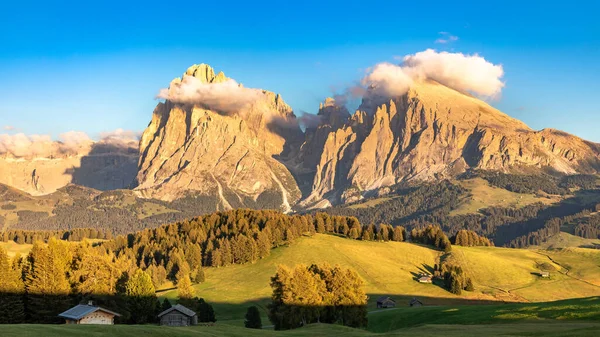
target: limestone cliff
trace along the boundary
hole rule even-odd
[[[274,158],[286,154],[302,136],[291,108],[276,94],[266,91],[260,91],[258,96],[247,104],[239,106],[236,110],[221,111],[201,102],[190,102],[180,103],[167,100],[156,107],[151,121],[141,138],[136,192],[141,196],[172,200],[189,195],[213,196],[218,200],[215,207],[220,210],[241,207],[278,208],[287,212],[298,201],[301,195],[293,177],[284,165]],[[212,85],[229,81],[222,73],[216,74],[211,67],[202,64],[190,67],[183,76],[192,76],[204,83]],[[181,84],[182,79],[175,79],[170,86]]]
[[[587,142],[574,136],[554,130],[533,131],[525,124],[504,114],[482,101],[434,82],[428,81],[415,84],[405,95],[387,100],[377,105],[368,97],[346,124],[328,133],[324,142],[322,155],[316,167],[311,194],[303,201],[303,206],[323,207],[333,203],[350,202],[375,193],[385,193],[388,187],[403,181],[431,180],[458,175],[470,168],[516,172],[539,172],[543,170],[569,174],[598,172],[600,168],[600,145]]]

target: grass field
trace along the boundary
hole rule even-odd
[[[462,296],[457,296],[436,285],[418,283],[414,279],[418,273],[431,270],[434,265],[439,262],[442,252],[426,247],[409,243],[356,241],[329,235],[318,234],[313,237],[305,237],[288,247],[283,247],[273,250],[271,256],[252,264],[206,269],[207,282],[195,287],[198,295],[214,305],[219,320],[241,325],[244,313],[249,305],[257,305],[263,309],[263,318],[266,319],[266,305],[271,294],[269,282],[279,264],[291,266],[298,264],[327,263],[351,268],[357,271],[365,283],[365,289],[370,297],[369,310],[374,309],[376,297],[387,294],[398,300],[399,306],[406,306],[410,298],[417,297],[427,305],[487,304],[499,301],[514,302],[527,302],[548,301],[572,298],[595,296],[600,295],[600,251],[579,248],[560,251],[551,251],[486,247],[454,247],[448,259],[460,263],[473,280],[476,288],[475,292],[463,292]],[[547,266],[552,270],[550,279],[543,279],[534,274]],[[159,293],[161,297],[177,298],[177,290],[166,290]]]
[[[381,333],[375,333],[367,331],[323,324],[317,324],[290,331],[254,330],[233,326],[218,324],[211,327],[181,327],[173,328],[153,326],[126,326],[122,325],[112,326],[60,325],[7,325],[2,327],[3,331],[2,337],[32,337],[45,336],[52,337],[57,336],[64,337],[87,336],[91,337],[104,336],[124,337],[135,336],[162,337],[179,336],[183,337],[222,336],[244,337],[265,336],[282,337],[327,336],[342,335],[346,337],[391,336],[445,336],[449,337],[474,336],[526,336],[537,337],[573,336],[590,337],[597,336],[600,323],[576,322],[540,322],[536,323],[500,324],[474,325],[427,325]]]
[[[17,253],[24,257],[26,255],[27,255],[33,246],[32,244],[18,244],[13,241],[9,241],[7,242],[0,242],[0,247],[4,248],[7,252],[10,257],[14,257]]]
[[[386,332],[425,324],[434,325],[440,324],[449,325],[464,325],[495,324],[499,326],[506,323],[554,322],[559,321],[563,322],[576,320],[590,322],[600,322],[600,298],[596,297],[553,302],[522,304],[508,304],[473,306],[443,306],[439,307],[403,308],[385,311],[375,314],[369,315],[369,330],[373,332]]]
[[[491,207],[510,207],[517,208],[540,202],[547,204],[555,203],[561,201],[560,197],[542,197],[531,194],[516,193],[500,188],[492,186],[485,180],[481,178],[473,178],[475,179],[461,180],[456,182],[470,191],[470,195],[464,199],[459,207],[452,211],[450,215],[459,215],[479,212],[480,209]]]
[[[316,324],[290,331],[254,330],[219,322],[212,326],[202,326],[175,328],[161,327],[153,325],[137,326],[118,325],[114,326],[58,325],[6,325],[2,327],[2,336],[13,337],[22,336],[101,336],[233,336],[321,336],[342,335],[350,337],[377,336],[430,336],[434,335],[455,336],[596,336],[600,326],[600,299],[595,297],[582,299],[547,303],[490,305],[478,306],[442,306],[385,310],[369,315],[369,324],[367,330],[355,329],[334,325]]]
[[[587,239],[567,233],[563,232],[550,238],[539,246],[530,246],[529,249],[536,249],[553,250],[567,248],[577,248],[575,247],[584,248],[600,248],[600,239]]]

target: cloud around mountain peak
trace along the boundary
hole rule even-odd
[[[417,53],[404,56],[401,64],[396,65],[388,62],[380,63],[371,68],[361,82],[362,86],[371,86],[377,94],[388,96],[398,96],[406,93],[414,81],[433,80],[458,91],[472,93],[484,99],[493,99],[498,97],[505,85],[502,79],[504,72],[502,65],[493,64],[478,54],[471,55],[462,53],[438,52],[432,49],[428,49]]]

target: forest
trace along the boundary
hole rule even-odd
[[[86,240],[77,243],[59,240],[74,235],[84,237],[93,233],[97,238],[100,234],[96,231],[84,230],[73,232],[27,232],[13,231],[1,237],[12,240],[35,240],[31,252],[25,257],[18,255],[10,260],[4,250],[0,251],[3,277],[0,283],[0,316],[10,322],[51,323],[57,321],[56,315],[74,304],[91,299],[123,314],[122,322],[131,323],[152,322],[158,309],[169,303],[157,303],[154,291],[170,280],[176,285],[180,297],[179,301],[208,312],[207,317],[214,319],[210,306],[195,296],[193,284],[205,282],[203,267],[250,263],[269,255],[272,248],[289,244],[300,237],[317,233],[330,233],[356,240],[407,241],[407,234],[403,227],[386,225],[362,225],[353,217],[332,216],[322,213],[289,216],[276,211],[240,210],[216,213],[92,243]],[[425,244],[430,244],[441,249],[451,250],[450,241],[439,227],[429,227],[413,233]],[[348,311],[358,308],[339,307],[333,299],[322,299],[325,308],[323,319],[338,320],[358,326],[363,323],[352,323]],[[320,267],[319,272],[324,276],[338,271]]]
[[[460,179],[469,179],[475,177],[481,177],[487,180],[491,185],[510,190],[517,193],[554,193],[563,195],[565,199],[560,203],[549,205],[538,203],[519,208],[491,207],[479,210],[478,214],[451,215],[451,211],[457,208],[460,203],[461,198],[468,195],[468,191],[457,184],[447,181],[410,187],[400,187],[383,201],[372,207],[355,207],[351,205],[336,206],[322,211],[333,215],[354,216],[361,222],[389,223],[395,226],[402,226],[407,229],[420,228],[433,224],[440,226],[449,236],[455,236],[461,229],[469,230],[489,239],[495,246],[522,247],[539,244],[560,231],[560,227],[552,226],[551,220],[564,222],[563,218],[568,218],[582,212],[596,210],[600,193],[596,186],[597,177],[590,175],[582,175],[564,176],[559,178],[547,175],[531,176],[482,171],[474,171],[463,175]],[[581,220],[578,224],[569,227],[568,233],[588,238],[597,238],[600,233],[596,217]],[[358,202],[367,203],[369,199]]]

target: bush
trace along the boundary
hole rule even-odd
[[[259,309],[255,306],[250,306],[247,310],[247,312],[245,316],[245,319],[244,324],[246,328],[257,329],[262,329],[262,324]]]

